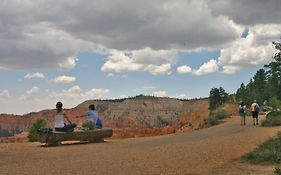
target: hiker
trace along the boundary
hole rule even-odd
[[[61,102],[57,102],[56,105],[56,109],[57,109],[55,117],[55,130],[58,131],[67,132],[71,132],[75,130],[73,129],[77,126],[76,124],[71,122],[64,111],[63,110],[63,104]],[[64,121],[65,118],[69,123],[70,124],[66,124]]]
[[[88,106],[89,110],[90,111],[86,112],[86,114],[81,116],[81,117],[83,116],[87,116],[88,118],[87,122],[83,123],[82,126],[83,128],[87,129],[92,130],[96,128],[101,129],[103,127],[103,123],[101,119],[98,117],[98,113],[96,109],[94,104],[92,104]]]
[[[243,101],[242,101],[240,105],[239,106],[239,112],[241,120],[241,125],[246,125],[246,106]]]
[[[255,99],[251,105],[251,109],[253,120],[253,125],[259,125],[258,120],[259,110],[259,106],[257,102],[256,101]]]

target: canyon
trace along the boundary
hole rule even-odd
[[[169,134],[177,132],[187,132],[196,130],[199,126],[209,114],[209,102],[208,98],[184,100],[174,98],[146,96],[140,95],[139,96],[128,98],[112,100],[89,100],[82,103],[71,109],[64,109],[70,120],[78,125],[77,129],[81,129],[82,123],[86,121],[87,117],[80,117],[87,111],[90,104],[95,104],[100,117],[104,122],[104,128],[113,128],[113,138],[123,138],[136,137],[153,136]],[[27,134],[28,130],[37,119],[41,118],[47,121],[49,127],[54,127],[54,121],[55,109],[48,110],[43,110],[39,112],[34,112],[24,115],[18,115],[0,114],[0,129],[15,134],[15,136],[9,137],[1,137],[0,142],[16,142],[27,141]],[[227,105],[228,112],[232,113],[236,111],[236,107],[233,105]]]

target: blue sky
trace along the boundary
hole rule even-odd
[[[52,109],[57,101],[63,101],[65,108],[71,108],[88,99],[107,99],[122,98],[141,94],[172,97],[185,99],[207,97],[211,88],[221,86],[229,93],[235,93],[242,82],[248,83],[258,69],[271,61],[274,50],[271,43],[280,38],[281,31],[280,12],[281,2],[277,0],[260,1],[250,0],[246,3],[241,0],[222,0],[210,1],[206,0],[174,1],[163,0],[147,1],[133,1],[119,0],[114,2],[107,0],[84,1],[74,0],[70,2],[53,0],[45,1],[11,1],[0,1],[0,42],[5,44],[0,45],[0,113],[24,114],[45,109]]]

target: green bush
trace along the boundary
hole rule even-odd
[[[271,111],[267,116],[265,120],[262,122],[262,126],[268,126],[266,127],[273,126],[280,126],[281,124],[281,111]]]
[[[269,104],[272,108],[274,112],[275,111],[278,109],[280,109],[281,105],[281,101],[280,100],[279,101],[277,97],[273,97],[271,98],[270,99]]]
[[[47,122],[43,119],[37,119],[33,124],[31,128],[29,128],[28,140],[31,142],[37,141],[37,130],[40,128],[45,127],[47,126]]]
[[[217,109],[213,115],[217,118],[219,119],[223,119],[227,117],[228,115],[227,111],[223,110],[225,109],[220,108],[218,109]]]
[[[270,139],[261,145],[255,150],[243,156],[243,158],[253,163],[271,162],[272,163],[281,163],[281,134],[280,132],[276,138],[274,138]]]
[[[204,123],[199,126],[199,128],[204,128],[211,127],[211,126],[219,124],[221,119],[223,119],[227,117],[228,116],[227,112],[223,109],[220,108],[218,109],[211,114],[208,118],[204,119]]]

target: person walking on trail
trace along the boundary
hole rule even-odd
[[[242,103],[239,105],[239,112],[241,120],[241,125],[246,125],[246,104],[245,106],[244,102],[240,102]]]
[[[55,117],[55,130],[58,131],[66,132],[70,132],[74,131],[74,129],[76,126],[76,124],[71,122],[66,114],[63,110],[63,104],[61,102],[57,102],[56,105],[56,109],[57,109]],[[65,119],[67,120],[69,124],[67,124],[65,123]]]
[[[101,119],[98,117],[98,113],[94,104],[90,104],[92,105],[89,105],[89,111],[84,115],[83,115],[79,117],[85,116],[89,117],[88,118],[86,122],[82,124],[82,126],[85,130],[86,129],[92,130],[96,128],[101,129],[103,127],[103,123]]]
[[[253,125],[259,125],[258,119],[259,111],[259,106],[257,102],[256,101],[255,99],[251,105],[251,109],[253,120]]]

